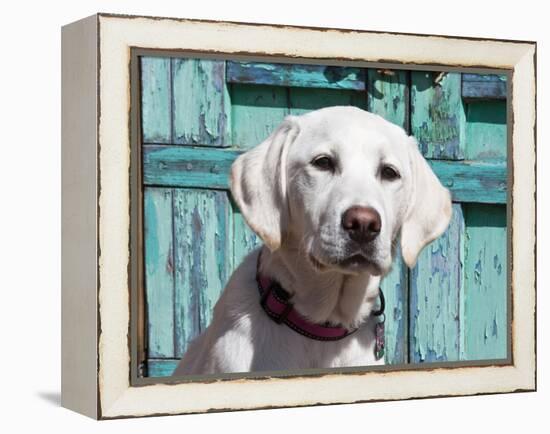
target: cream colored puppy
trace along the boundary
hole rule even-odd
[[[408,267],[413,267],[421,249],[444,232],[450,221],[452,209],[449,191],[443,187],[419,151],[416,140],[399,127],[378,116],[354,107],[339,106],[321,109],[299,116],[288,116],[265,141],[239,157],[232,165],[231,192],[249,226],[261,237],[265,245],[249,254],[233,274],[214,309],[212,323],[192,342],[173,375],[181,375],[359,366],[383,363],[383,359],[375,356],[375,332],[377,320],[372,314],[378,303],[380,281],[391,268],[396,240],[400,237],[402,255]],[[276,322],[261,305],[257,274],[283,288],[295,313],[303,320],[313,336],[297,332],[292,325]],[[354,332],[338,340],[318,339],[317,329],[322,337],[326,327],[336,327]]]

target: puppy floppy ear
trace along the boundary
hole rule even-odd
[[[287,116],[281,125],[263,142],[237,158],[232,165],[230,182],[232,195],[248,224],[272,251],[278,249],[281,245],[288,216],[286,166],[288,148],[295,139],[299,132],[299,127],[295,116]]]
[[[449,225],[452,213],[452,205],[450,192],[444,188],[418,149],[417,141],[412,136],[407,138],[409,149],[412,185],[410,198],[404,222],[401,228],[401,250],[405,262],[411,269],[415,265],[419,254],[423,247],[441,235]]]

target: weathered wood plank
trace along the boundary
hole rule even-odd
[[[463,283],[462,277],[464,220],[460,205],[453,205],[453,215],[449,228],[442,236],[424,248],[420,255],[416,266],[411,273],[410,296],[410,316],[411,320],[410,339],[410,359],[411,363],[460,360],[460,302]]]
[[[507,155],[507,124],[506,101],[474,101],[466,104],[466,135],[465,158],[472,160],[474,159],[487,160],[505,160]]]
[[[294,115],[300,115],[318,109],[325,107],[343,105],[347,106],[349,105],[361,108],[366,109],[367,105],[367,97],[365,92],[350,90],[317,89],[297,88],[289,88],[289,101],[290,113]]]
[[[200,332],[200,293],[203,289],[204,282],[197,281],[201,276],[200,264],[194,267],[194,259],[201,260],[193,257],[201,254],[200,247],[200,229],[195,234],[193,208],[190,207],[196,204],[189,204],[189,199],[194,199],[193,192],[182,189],[174,189],[173,217],[175,273],[175,293],[174,306],[175,312],[174,316],[175,324],[175,353],[179,358],[183,355],[188,345]]]
[[[507,323],[506,290],[506,207],[469,204],[465,209],[466,224],[465,263],[465,291],[463,305],[464,312],[462,358],[468,360],[506,357],[508,327]],[[507,153],[506,101],[476,100],[470,98],[467,105],[466,148],[466,157],[472,159],[480,159],[505,162]]]
[[[171,143],[171,80],[170,59],[153,57],[142,57],[140,62],[141,74],[141,120],[142,138],[143,142],[158,143]]]
[[[229,146],[230,104],[225,79],[225,62],[216,60],[172,58],[173,90],[173,107],[174,143],[188,145],[197,144],[215,146]]]
[[[234,245],[233,258],[234,270],[238,267],[246,255],[263,242],[250,228],[246,223],[242,215],[235,206],[233,215],[234,233]]]
[[[401,257],[400,248],[396,251],[392,270],[383,280],[381,285],[386,301],[386,353],[385,360],[387,364],[398,364],[407,363],[408,359],[408,270]],[[374,69],[369,69],[367,73],[368,81],[367,93],[368,97],[368,110],[382,116],[387,120],[396,124],[403,128],[408,130],[409,116],[409,106],[408,71],[381,71]]]
[[[143,181],[145,185],[161,185],[175,187],[221,188],[226,190],[229,186],[228,177],[232,163],[241,152],[235,150],[207,148],[203,147],[199,148],[178,146],[165,146],[145,145],[143,149]]]
[[[148,318],[148,357],[174,357],[174,313],[173,309],[174,295],[174,276],[173,272],[174,264],[172,226],[172,190],[163,188],[150,188],[146,187],[144,191],[144,234],[145,278],[146,298]]]
[[[280,64],[253,62],[233,62],[227,61],[227,81],[234,83],[261,84],[274,86],[336,89],[365,90],[365,68],[316,65]]]
[[[507,197],[507,165],[503,162],[463,161],[457,162],[445,160],[429,160],[428,162],[442,183],[451,191],[453,201],[458,202],[495,203],[506,203]]]
[[[222,191],[191,189],[174,189],[175,271],[175,296],[176,356],[182,356],[190,341],[209,324],[213,307],[226,283],[230,271],[232,248],[232,233],[229,214],[230,206],[227,194]]]
[[[144,184],[153,186],[194,187],[225,189],[229,188],[228,176],[231,164],[242,151],[234,150],[184,147],[176,146],[160,146],[148,145],[143,147],[143,170]],[[505,162],[450,161],[440,160],[429,160],[430,165],[443,184],[451,190],[455,202],[506,203],[507,179],[507,171]]]
[[[417,71],[411,71],[411,132],[417,139],[424,157],[435,159],[464,159],[464,137],[465,119],[463,103],[461,96],[461,73],[444,73]]]
[[[367,74],[368,80],[368,110],[381,116],[387,120],[407,130],[409,129],[409,117],[410,95],[408,86],[410,73],[408,71],[394,70],[387,70],[369,69]]]
[[[490,205],[469,205],[465,208],[466,230],[465,259],[464,267],[465,275],[464,302],[464,346],[462,350],[462,359],[468,360],[491,359],[505,358],[507,353],[507,339],[509,328],[507,313],[507,288],[506,207]]]
[[[386,349],[385,362],[388,364],[400,364],[407,363],[408,359],[408,270],[401,257],[400,249],[397,249],[392,269],[390,273],[385,276],[381,284],[381,288],[384,294],[386,302],[386,308],[385,312],[386,320],[385,325]]]
[[[468,101],[475,100],[505,100],[507,96],[507,79],[505,75],[487,74],[462,74],[462,97]]]
[[[179,359],[148,359],[147,363],[147,367],[148,377],[166,377],[171,376],[174,371],[179,363]]]
[[[205,229],[204,234],[204,243],[206,247],[206,253],[203,257],[204,263],[204,273],[208,275],[209,281],[207,286],[203,288],[201,295],[200,327],[202,332],[212,321],[213,309],[221,294],[231,274],[233,266],[233,245],[234,241],[232,208],[228,193],[224,191],[212,191],[207,193],[206,197],[202,204],[203,211],[199,213],[204,216]]]
[[[255,146],[259,144],[267,138],[289,113],[287,93],[287,89],[280,87],[257,85],[250,85],[234,84],[231,86],[232,116],[232,145],[240,148],[247,149]]]

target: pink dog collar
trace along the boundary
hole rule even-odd
[[[326,324],[318,324],[310,322],[297,312],[289,301],[290,297],[289,293],[282,288],[278,283],[264,276],[257,276],[258,288],[261,295],[260,304],[269,317],[279,324],[283,323],[295,331],[309,338],[324,341],[332,341],[342,339],[348,336],[358,329],[349,330],[343,327]]]
[[[291,295],[281,287],[279,283],[266,276],[259,275],[260,252],[258,256],[258,262],[256,278],[258,287],[260,294],[260,304],[268,316],[278,324],[283,323],[298,333],[309,338],[322,341],[334,341],[342,339],[357,331],[357,328],[349,330],[341,326],[333,326],[328,323],[322,324],[312,323],[296,311],[290,301]],[[384,297],[380,290],[381,308],[372,314],[379,317],[384,311]],[[383,355],[383,342],[382,345],[382,351],[380,355],[380,342],[377,342],[376,346],[377,359]],[[381,338],[377,329],[377,341]]]

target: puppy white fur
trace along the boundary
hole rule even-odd
[[[295,310],[312,322],[338,324],[350,328],[359,327],[358,331],[342,340],[327,342],[304,337],[283,324],[279,325],[267,316],[260,305],[256,279],[256,263],[260,248],[253,251],[234,272],[214,309],[212,322],[207,329],[192,342],[173,375],[180,375],[360,366],[384,363],[374,357],[374,326],[376,321],[370,314],[375,307],[381,278],[390,270],[396,242],[400,235],[402,256],[408,266],[413,267],[421,249],[444,232],[449,223],[452,211],[450,194],[441,184],[418,150],[417,142],[400,128],[378,116],[353,107],[338,106],[313,111],[301,116],[289,116],[265,141],[239,157],[233,164],[231,174],[231,191],[247,223],[264,241],[260,267],[261,273],[279,282],[291,295]],[[363,243],[351,238],[341,222],[346,210],[357,206],[373,208],[379,215],[381,224],[379,234],[373,239]]]

